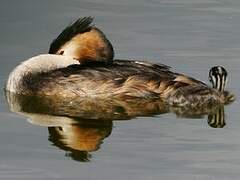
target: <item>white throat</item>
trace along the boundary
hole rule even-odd
[[[46,72],[60,68],[62,68],[75,64],[79,64],[79,62],[71,57],[58,55],[43,54],[31,58],[23,62],[14,69],[10,74],[6,84],[6,90],[15,93],[17,93],[22,90],[21,87],[22,78],[27,74],[36,73]]]

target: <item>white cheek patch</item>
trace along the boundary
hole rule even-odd
[[[215,76],[210,77],[212,78],[212,80],[213,88],[217,88],[216,85],[216,81],[217,81]]]
[[[220,92],[221,90],[221,86],[222,82],[221,84],[221,79],[220,75],[217,75],[216,80],[216,87]]]
[[[69,44],[65,47],[63,47],[64,53],[63,55],[65,55],[69,56],[74,55],[77,49],[77,47],[73,44]]]
[[[217,67],[218,69],[218,74],[223,74],[223,72],[221,67]]]

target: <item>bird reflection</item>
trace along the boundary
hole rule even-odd
[[[224,106],[219,106],[218,109],[217,108],[215,112],[208,115],[208,125],[213,128],[222,128],[226,125],[225,120]]]
[[[214,105],[211,107],[205,107],[194,109],[187,107],[174,107],[166,105],[164,102],[158,99],[151,100],[145,99],[123,99],[104,99],[82,98],[71,100],[67,99],[55,99],[51,97],[45,97],[23,96],[6,92],[6,97],[11,111],[16,112],[28,117],[28,121],[33,124],[46,127],[48,128],[49,136],[48,140],[55,146],[65,151],[67,156],[77,161],[89,161],[91,158],[91,153],[98,150],[105,139],[111,134],[114,120],[129,120],[140,116],[143,117],[149,117],[166,113],[173,113],[177,115],[177,117],[194,118],[205,118],[207,115],[207,121],[209,126],[215,128],[223,128],[226,124],[225,120],[224,105]]]
[[[106,122],[102,122],[101,124],[97,123],[93,124],[93,123],[94,122],[81,124],[80,122],[73,124],[55,127],[48,127],[49,135],[48,141],[49,140],[54,145],[67,152],[66,155],[70,157],[75,160],[80,161],[86,162],[87,160],[88,162],[91,157],[90,152],[97,151],[102,143],[104,138],[108,137],[111,133],[112,129],[112,121],[108,121]]]

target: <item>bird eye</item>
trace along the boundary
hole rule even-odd
[[[60,51],[59,54],[59,55],[63,55],[64,53],[64,51]]]
[[[58,127],[59,132],[60,131],[63,131],[63,128],[62,127]]]

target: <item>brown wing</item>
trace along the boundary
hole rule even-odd
[[[38,94],[42,94],[51,95],[58,94],[64,97],[66,96],[83,95],[90,96],[99,95],[97,96],[118,95],[141,96],[154,94],[159,92],[153,90],[158,88],[159,84],[163,81],[167,81],[172,80],[176,78],[176,74],[171,72],[168,67],[158,65],[158,67],[132,62],[134,61],[126,61],[116,60],[113,64],[95,63],[89,63],[81,65],[74,65],[64,68],[55,70],[50,72],[26,76],[24,81],[27,88],[34,92]]]
[[[181,87],[193,84],[200,85],[206,87],[206,85],[194,79],[181,75],[170,71],[169,67],[164,65],[158,64],[159,65],[138,61],[115,60],[113,64],[105,64],[101,62],[94,62],[77,65],[73,65],[65,68],[59,69],[46,73],[38,74],[29,76],[29,78],[25,78],[26,85],[29,86],[25,89],[30,89],[33,93],[45,95],[56,95],[60,97],[74,97],[78,96],[103,97],[111,97],[115,96],[122,97],[132,97],[157,98],[167,96],[170,92],[175,91]]]

